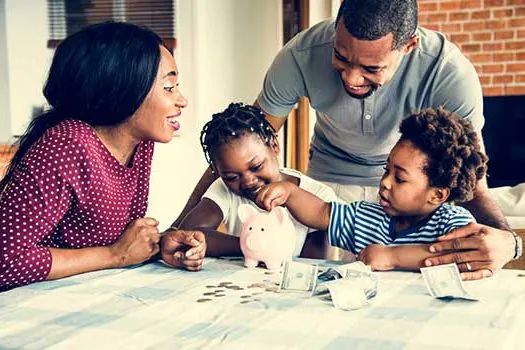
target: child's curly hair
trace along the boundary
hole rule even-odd
[[[274,129],[270,123],[266,120],[264,115],[260,110],[253,106],[240,103],[230,103],[228,107],[222,112],[213,114],[212,119],[205,124],[201,132],[200,140],[207,162],[211,165],[217,151],[221,146],[230,142],[231,140],[239,138],[247,133],[251,133],[259,136],[264,143],[269,146],[278,141]]]
[[[450,189],[449,201],[463,202],[472,199],[477,182],[486,174],[488,158],[481,150],[478,135],[469,121],[440,107],[436,110],[429,108],[413,114],[402,122],[400,128],[401,140],[408,140],[417,148],[427,155],[427,163],[423,170],[428,177],[430,186]]]

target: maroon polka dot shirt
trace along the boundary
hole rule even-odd
[[[9,183],[0,197],[0,290],[6,289],[46,279],[51,267],[52,259],[49,247],[62,248],[78,248],[110,245],[116,241],[128,223],[145,215],[147,207],[153,145],[152,141],[144,141],[139,144],[130,167],[123,166],[113,157],[88,124],[77,120],[68,120],[48,130],[43,137],[34,144],[17,167]]]

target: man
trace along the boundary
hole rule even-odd
[[[318,115],[311,144],[308,175],[332,186],[341,200],[350,201],[374,198],[387,155],[399,137],[398,128],[400,122],[412,112],[425,108],[442,106],[472,121],[480,135],[483,124],[481,86],[472,64],[443,35],[417,27],[417,0],[344,0],[341,5],[336,21],[325,21],[297,35],[279,52],[266,75],[263,88],[256,101],[276,130],[280,129],[288,114],[300,97],[306,96]],[[465,279],[475,279],[490,276],[521,251],[521,242],[510,230],[500,210],[488,196],[486,180],[482,179],[477,186],[475,199],[462,205],[469,209],[480,224],[472,224],[447,235],[444,240],[431,246],[431,251],[448,253],[428,260],[427,266],[457,261]],[[204,175],[179,219],[192,207],[214,178],[208,173]]]

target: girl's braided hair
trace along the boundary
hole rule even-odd
[[[257,134],[268,147],[277,141],[275,130],[265,118],[264,114],[257,108],[253,106],[240,103],[232,103],[222,112],[213,114],[212,119],[205,124],[201,132],[200,140],[207,162],[211,165],[216,156],[216,153],[222,145],[227,144],[232,140],[237,139],[246,134]]]
[[[429,108],[413,114],[402,122],[400,128],[401,140],[408,140],[417,148],[427,155],[427,163],[423,170],[428,175],[430,187],[450,188],[449,200],[462,202],[472,199],[477,182],[486,174],[488,158],[480,149],[480,141],[476,132],[470,122],[454,113],[448,112],[442,108],[434,109]]]

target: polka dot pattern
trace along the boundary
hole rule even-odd
[[[77,120],[68,120],[50,129],[30,149],[18,166],[0,199],[0,291],[46,279],[51,268],[52,258],[48,248],[78,248],[109,245],[115,242],[122,233],[128,223],[145,215],[148,203],[149,182],[153,149],[153,141],[143,141],[138,146],[131,165],[127,167],[123,166],[113,157],[88,124]]]

